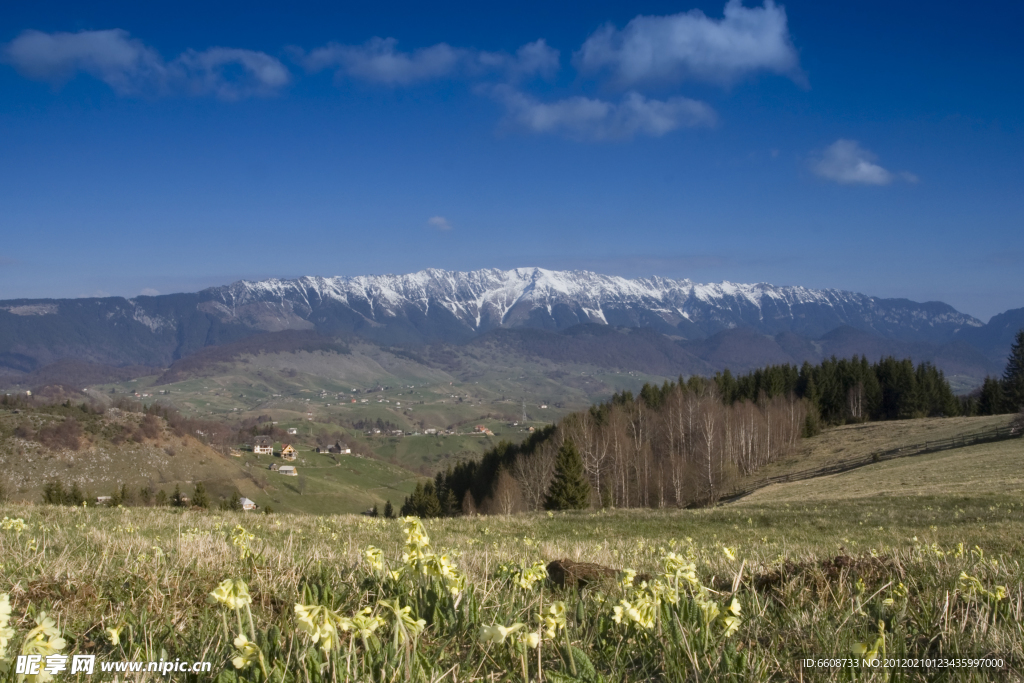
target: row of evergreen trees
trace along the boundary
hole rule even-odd
[[[799,369],[792,365],[769,366],[735,378],[728,369],[716,374],[714,379],[725,402],[729,404],[744,400],[756,400],[764,394],[769,397],[792,394],[808,401],[822,423],[831,425],[874,420],[895,420],[922,417],[955,416],[961,414],[961,405],[941,370],[926,361],[916,365],[909,359],[898,360],[890,356],[872,364],[866,357],[855,356],[850,359],[838,359],[834,356],[816,365],[805,362]]]
[[[125,484],[115,487],[104,505],[111,507],[125,506],[193,508],[208,509],[211,505],[211,499],[203,482],[196,482],[191,497],[187,497],[181,490],[180,485],[176,484],[173,492],[169,495],[163,489],[155,489],[150,485],[143,486],[137,492],[133,491]],[[75,482],[69,487],[57,479],[46,482],[42,494],[42,503],[49,505],[80,506],[87,505],[96,505],[97,498],[86,492]],[[236,489],[231,497],[220,502],[218,509],[242,511],[241,497]]]

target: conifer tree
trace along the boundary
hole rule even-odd
[[[1007,412],[1015,412],[1024,407],[1024,328],[1016,334],[1003,376],[1003,398]]]
[[[161,507],[167,505],[167,495],[164,490],[160,489],[155,495],[155,505]]]
[[[85,495],[78,486],[77,482],[73,483],[70,491],[68,494],[68,503],[75,506],[80,506],[86,499]]]
[[[184,498],[180,490],[180,485],[176,484],[174,492],[171,497],[171,502],[172,506],[177,507],[184,507],[185,503]]]
[[[395,515],[393,506],[389,498],[385,503],[384,510],[384,517],[388,519],[392,519]]]
[[[209,498],[204,485],[202,482],[197,482],[194,488],[194,491],[192,499],[192,504],[196,507],[204,509],[209,507]]]
[[[583,462],[579,452],[572,441],[566,440],[560,449],[557,456],[554,479],[549,489],[545,502],[545,509],[550,510],[584,509],[589,507],[591,490],[589,482],[585,475]]]
[[[1002,385],[1000,381],[992,377],[986,377],[983,384],[978,400],[978,406],[977,410],[979,415],[995,415],[1002,413],[1003,400]]]

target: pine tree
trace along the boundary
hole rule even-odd
[[[978,400],[978,406],[977,410],[979,415],[994,415],[1002,413],[1003,401],[1002,385],[1000,381],[992,377],[986,377],[983,384]]]
[[[1024,328],[1016,334],[1003,376],[1003,400],[1005,404],[1005,409],[1009,412],[1016,412],[1024,407]]]
[[[242,511],[243,509],[239,492],[235,490],[230,498],[221,502],[220,505],[220,509],[226,511]]]
[[[395,515],[393,506],[390,500],[388,499],[385,504],[384,509],[384,517],[388,519],[392,519]]]
[[[171,497],[171,502],[172,506],[177,507],[184,507],[185,503],[184,498],[180,490],[180,485],[176,484],[174,492]]]
[[[583,509],[589,507],[591,490],[589,482],[586,477],[581,456],[572,441],[566,440],[558,452],[556,463],[555,475],[545,501],[545,509],[550,510]]]
[[[70,491],[67,497],[67,503],[75,506],[79,506],[86,501],[86,497],[76,482],[73,483]]]
[[[192,504],[196,507],[204,509],[208,508],[209,504],[209,498],[204,485],[202,482],[197,482],[195,486],[192,500]]]
[[[161,507],[167,505],[167,496],[166,492],[161,489],[156,492],[155,498],[155,505]]]

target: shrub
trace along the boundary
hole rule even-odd
[[[37,441],[48,448],[78,450],[82,431],[81,425],[76,419],[69,417],[59,423],[48,425],[40,429],[37,434]]]

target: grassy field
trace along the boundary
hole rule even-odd
[[[53,616],[65,641],[62,653],[95,653],[100,660],[210,660],[218,680],[275,681],[789,681],[967,681],[1020,680],[1024,665],[1024,494],[1020,473],[1021,441],[1010,441],[871,465],[842,475],[766,489],[728,506],[705,510],[605,511],[431,520],[423,524],[352,516],[262,515],[141,509],[109,510],[6,506],[0,537],[0,593],[10,593],[15,632],[7,655],[18,653],[41,610]],[[535,579],[532,568],[559,558],[645,573],[646,584],[619,573],[580,592]],[[999,670],[906,665],[866,667],[863,656],[892,660],[990,656],[1002,662]],[[805,666],[807,657],[856,658],[860,669]],[[219,592],[223,602],[203,600],[228,578],[246,584],[236,610],[224,604],[240,589],[235,583]],[[178,677],[209,681],[211,674]]]
[[[322,515],[364,512],[376,505],[382,508],[385,501],[390,500],[397,510],[421,478],[407,470],[376,460],[348,455],[328,455],[300,449],[295,461],[287,462],[278,457],[245,453],[242,458],[242,464],[252,476],[242,492],[262,507],[271,506],[274,510]],[[282,475],[267,468],[272,463],[294,465],[300,475],[294,477]]]
[[[759,470],[737,484],[736,488],[741,489],[747,483],[800,471],[814,469],[839,464],[893,448],[946,439],[956,436],[978,432],[1008,425],[1014,417],[1008,415],[980,417],[927,418],[846,425],[827,429],[815,437],[801,439],[796,449],[784,457]]]
[[[927,499],[931,497],[1009,495],[1024,490],[1024,440],[1016,439],[886,461],[834,475],[770,486],[756,491],[742,500],[748,503],[767,501],[773,502],[832,501],[865,498],[897,499],[908,497]],[[965,478],[965,471],[970,471],[970,476]]]

